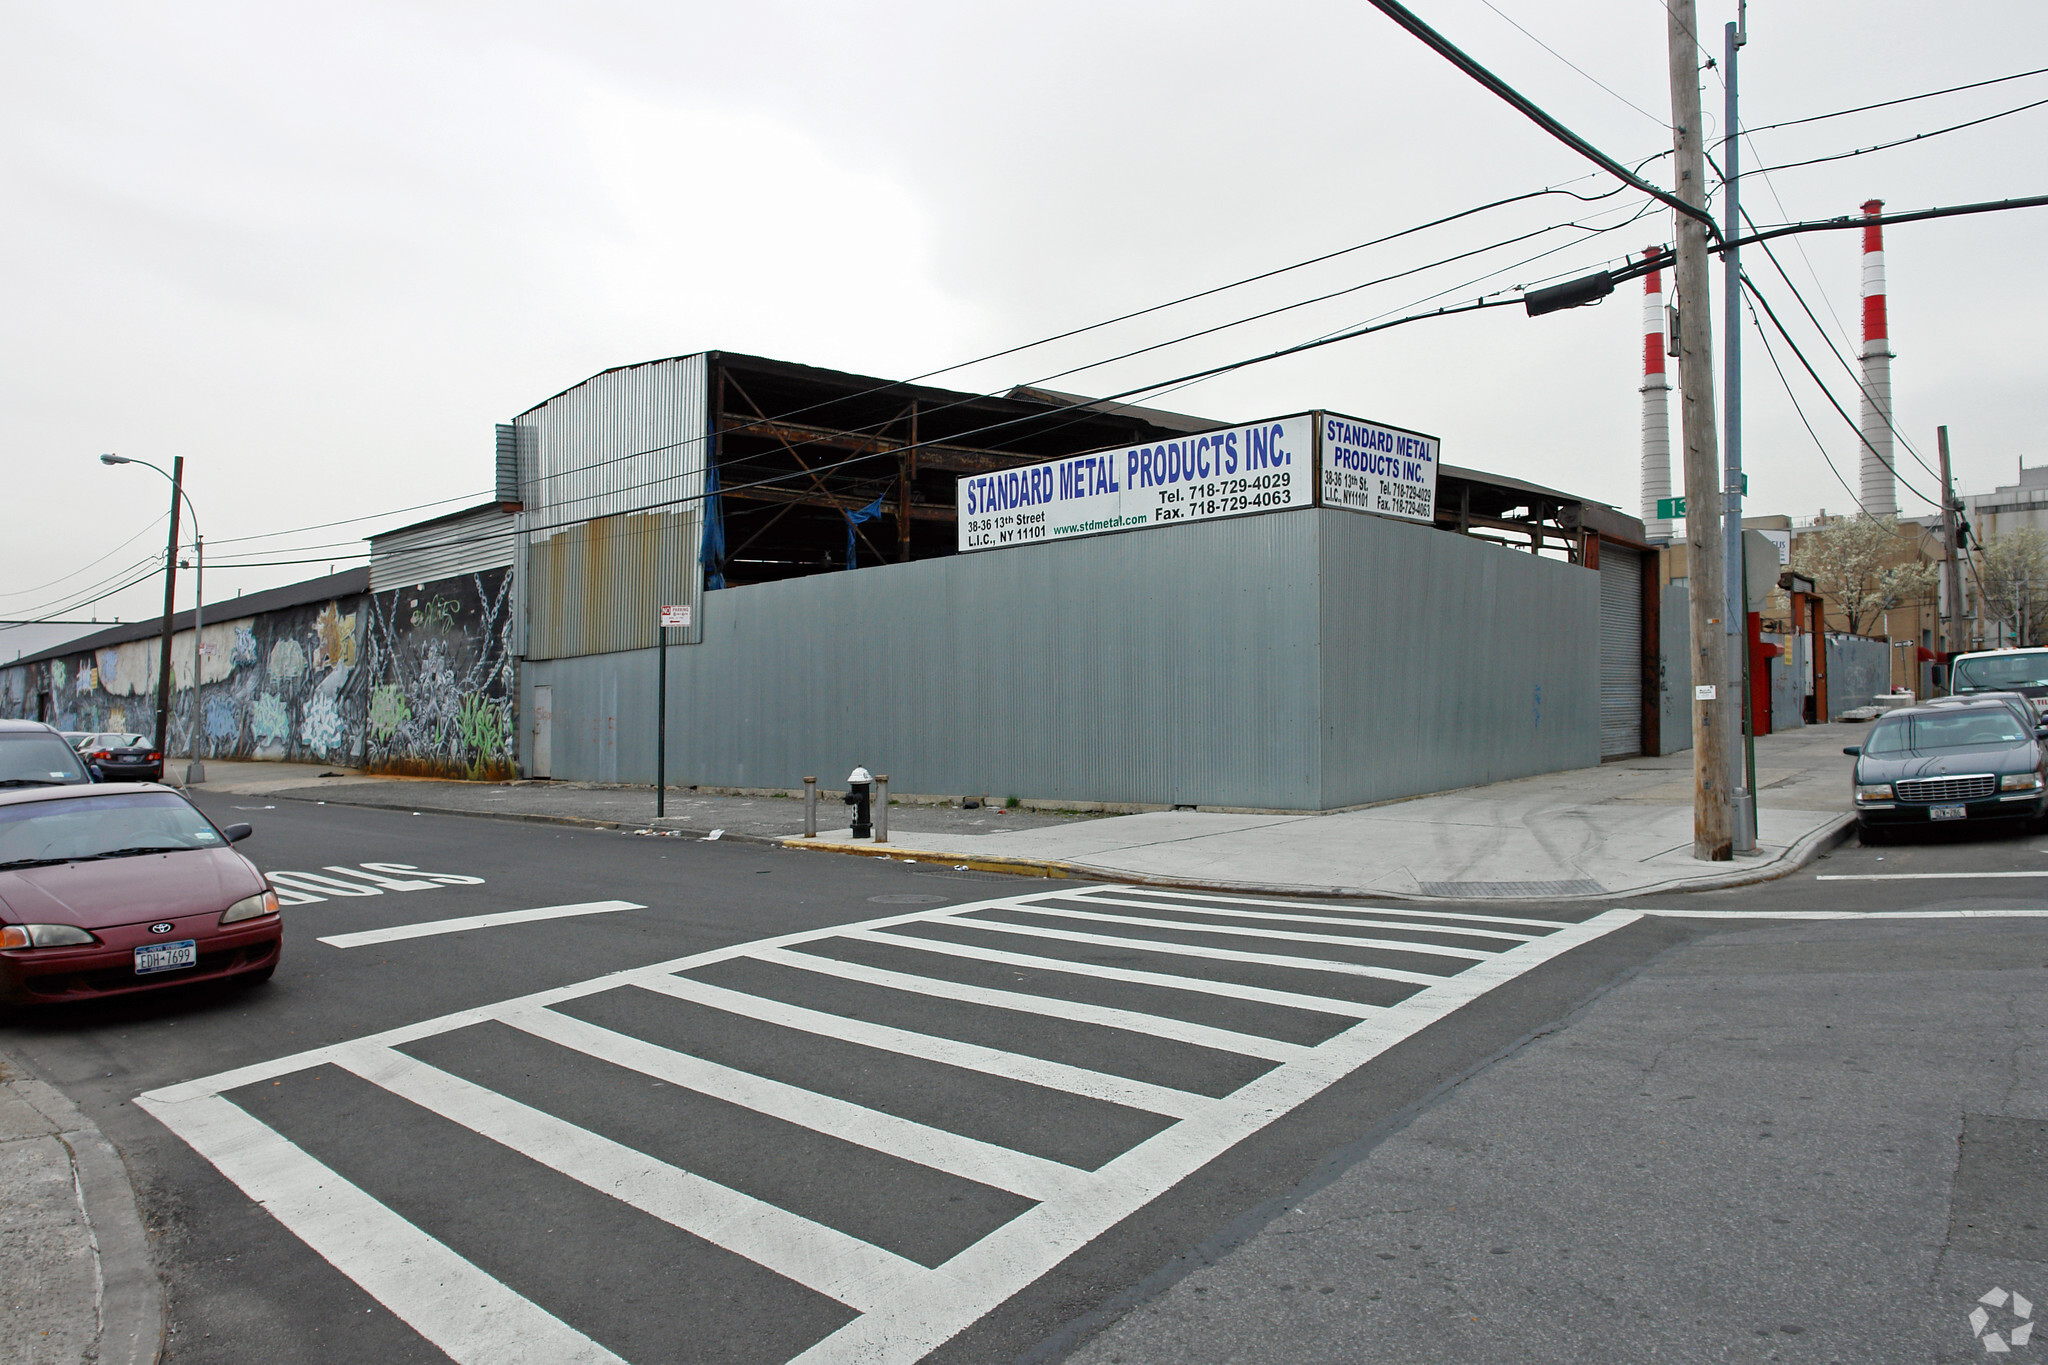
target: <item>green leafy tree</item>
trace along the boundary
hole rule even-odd
[[[1915,546],[1917,527],[1907,532],[1895,516],[1875,517],[1863,514],[1830,520],[1798,536],[1792,550],[1792,567],[1815,582],[1816,587],[1846,618],[1850,634],[1860,634],[1892,608],[1927,595],[1937,578],[1934,566],[1922,560]]]

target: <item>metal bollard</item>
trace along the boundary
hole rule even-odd
[[[885,772],[876,777],[876,789],[874,813],[874,843],[888,843],[888,776]]]
[[[817,821],[816,808],[818,779],[814,776],[805,776],[803,780],[804,826],[803,837],[815,838],[817,834]]]

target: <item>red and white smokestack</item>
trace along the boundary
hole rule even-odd
[[[1863,229],[1862,284],[1863,308],[1862,393],[1860,428],[1863,439],[1859,469],[1860,499],[1863,509],[1875,516],[1896,515],[1895,441],[1891,418],[1892,404],[1889,343],[1881,224],[1871,221]],[[1876,219],[1881,213],[1882,201],[1874,199],[1861,205],[1867,218]]]
[[[1670,385],[1666,372],[1666,313],[1660,263],[1664,254],[1661,247],[1651,246],[1644,255],[1652,267],[1645,277],[1642,400],[1641,514],[1650,540],[1670,540],[1674,533],[1674,520],[1657,516],[1659,502],[1672,496],[1668,410]]]

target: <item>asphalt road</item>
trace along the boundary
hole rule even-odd
[[[216,818],[256,824],[246,852],[304,902],[287,908],[286,958],[270,985],[58,1012],[10,1027],[6,1040],[96,1119],[127,1157],[171,1292],[170,1361],[848,1360],[1179,1359],[1923,1359],[1878,1349],[1937,1310],[1892,1312],[1894,1279],[1940,1270],[2026,1277],[2029,1210],[2042,1191],[2029,1125],[2048,941],[2030,920],[1755,922],[1753,915],[2041,907],[2034,878],[1956,880],[1954,872],[2048,871],[2042,838],[1956,836],[1838,852],[1787,882],[1641,903],[1379,908],[1107,889],[716,843],[256,798],[201,797]],[[1759,1158],[1758,1112],[1802,1114],[1805,1164]],[[1868,1253],[1851,1274],[1768,1220],[1818,1209],[1804,1231]],[[1840,1170],[1881,1131],[1892,1161],[1853,1192]],[[1781,1211],[1735,1227],[1716,1212],[1767,1187]],[[1641,1048],[1654,1038],[1652,1073],[1686,1077],[1682,1098],[1642,1082]],[[1835,1306],[1800,1319],[1774,1299],[1797,1290]],[[1651,1279],[1646,1297],[1614,1293],[1603,1274]],[[1952,1235],[1955,1200],[1994,1211]],[[1837,1025],[1856,1039],[1853,1084],[1839,1056]]]

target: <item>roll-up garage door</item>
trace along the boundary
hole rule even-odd
[[[1601,751],[1602,759],[1639,755],[1642,751],[1643,668],[1642,663],[1642,561],[1639,555],[1603,544],[1600,557],[1601,595],[1600,619],[1601,653],[1600,683]]]

